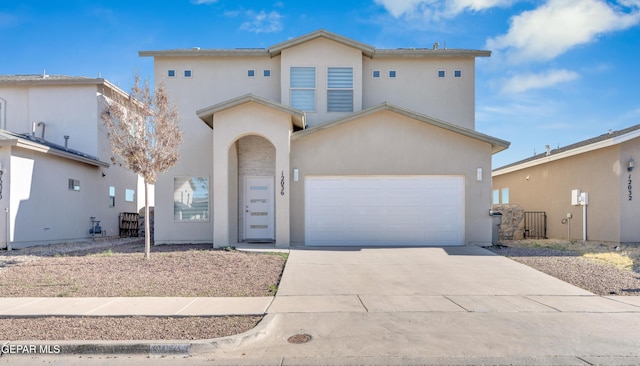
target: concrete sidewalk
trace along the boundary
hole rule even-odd
[[[0,316],[73,315],[100,316],[154,315],[163,316],[268,314],[258,327],[244,334],[215,340],[162,342],[63,342],[66,351],[75,352],[122,353],[191,355],[191,361],[205,361],[209,364],[454,364],[640,364],[640,297],[618,296],[600,297],[518,263],[476,247],[442,248],[315,249],[305,248],[292,249],[276,297],[242,298],[0,298]],[[303,344],[292,344],[286,340],[295,334],[309,334],[312,340]]]

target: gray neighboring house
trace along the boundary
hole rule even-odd
[[[124,93],[105,79],[54,75],[0,75],[0,216],[0,248],[10,247],[17,248],[41,244],[79,240],[91,237],[92,217],[100,221],[101,235],[119,236],[119,213],[138,211],[137,194],[139,180],[137,175],[110,163],[111,154],[106,132],[100,116],[111,93]]]
[[[550,238],[581,240],[586,236],[587,240],[623,243],[640,243],[640,168],[636,167],[640,159],[640,124],[616,131],[610,131],[599,136],[556,149],[551,149],[535,156],[493,170],[493,203],[501,205],[514,205],[526,211],[546,212],[546,236]]]

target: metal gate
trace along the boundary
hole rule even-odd
[[[547,219],[546,212],[537,212],[524,212],[524,220],[525,224],[524,231],[524,238],[546,239],[547,223]]]

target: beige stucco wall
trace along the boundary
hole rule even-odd
[[[626,181],[626,170],[621,165],[619,144],[585,153],[549,162],[507,174],[493,175],[493,189],[509,188],[510,204],[518,205],[526,211],[545,211],[547,215],[547,237],[582,240],[583,236],[583,217],[582,206],[571,206],[571,191],[576,188],[588,193],[587,218],[587,240],[593,240],[617,242],[622,241],[620,220],[622,211],[627,210],[628,214],[633,212],[621,206],[621,187]],[[572,216],[569,236],[567,225],[561,222],[569,212]]]
[[[275,147],[275,167],[276,177],[280,172],[284,177],[285,183],[289,181],[289,166],[290,147],[289,140],[292,129],[291,115],[253,102],[249,102],[218,112],[214,116],[213,135],[214,154],[212,188],[213,198],[213,245],[219,247],[237,244],[232,240],[237,237],[238,207],[237,195],[244,194],[237,189],[237,181],[230,177],[229,173],[233,168],[232,163],[241,160],[228,152],[234,147],[236,141],[244,136],[255,135],[263,137]],[[289,209],[290,194],[281,195],[274,191],[275,199],[275,236],[277,247],[288,247],[290,242],[289,221],[290,214]]]
[[[207,57],[203,56],[195,57],[154,57],[154,77],[156,83],[163,80],[174,101],[178,101],[182,113],[194,116],[196,110],[226,101],[233,98],[250,93],[280,103],[280,56],[271,58],[266,55],[262,57],[253,56],[245,57]],[[186,78],[182,75],[185,69],[192,70],[192,78]],[[170,68],[176,71],[176,76],[172,78],[167,77],[167,72]],[[262,72],[266,69],[271,69],[271,77],[264,77]],[[255,70],[255,77],[248,77],[246,73],[250,69]]]
[[[437,58],[375,58],[362,57],[363,69],[363,105],[364,109],[386,102],[403,107],[422,114],[471,129],[475,129],[475,61],[474,57],[466,58],[443,57]],[[372,70],[380,70],[381,78],[372,78]],[[438,78],[437,70],[443,70],[447,73],[445,78]],[[388,70],[396,70],[396,78],[388,78]],[[454,79],[454,70],[461,70],[462,77]]]
[[[640,139],[633,139],[620,145],[620,162],[621,166],[620,193],[620,242],[627,242],[640,243]],[[630,173],[627,169],[628,161],[633,158],[636,166]]]
[[[304,176],[309,175],[460,175],[465,177],[465,240],[466,244],[491,244],[491,220],[489,215],[491,183],[489,174],[491,167],[491,146],[486,143],[387,111],[383,111],[302,137],[294,139],[292,143],[291,168],[299,170],[299,182],[291,182],[291,238],[292,244],[302,244],[304,240]],[[480,181],[475,180],[477,168],[483,168],[484,179]]]
[[[327,67],[352,67],[354,88],[353,93],[353,112],[361,111],[362,107],[362,51],[325,38],[317,38],[308,42],[283,50],[281,56],[282,73],[281,78],[282,91],[281,98],[282,104],[290,106],[290,67],[316,67],[315,111],[306,113],[308,126],[314,126],[332,120],[338,119],[351,113],[327,112]]]

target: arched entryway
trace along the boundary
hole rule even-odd
[[[247,135],[235,141],[231,148],[236,150],[238,179],[237,184],[238,225],[237,230],[239,242],[275,242],[275,210],[274,201],[275,197],[276,157],[276,147],[265,138],[257,135]]]

